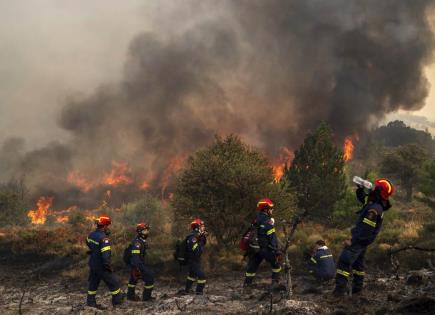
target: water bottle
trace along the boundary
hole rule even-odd
[[[367,189],[371,189],[373,188],[373,184],[370,181],[362,179],[361,177],[355,176],[353,178],[353,182],[358,185],[366,188]]]

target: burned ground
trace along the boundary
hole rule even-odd
[[[146,314],[358,314],[433,314],[435,307],[435,270],[427,269],[395,275],[388,274],[373,270],[370,271],[366,283],[366,289],[363,295],[341,298],[334,298],[331,293],[333,286],[332,283],[322,295],[302,294],[302,277],[294,274],[294,294],[290,300],[283,298],[279,292],[273,293],[272,311],[270,311],[270,302],[268,270],[264,268],[259,274],[256,288],[249,292],[244,292],[242,287],[243,271],[233,271],[209,273],[205,297],[187,296],[180,296],[176,293],[183,285],[183,276],[161,271],[157,277],[155,293],[156,301],[152,303],[132,302],[128,301],[114,310],[110,304],[110,294],[104,284],[100,286],[97,297],[98,302],[106,306],[106,311],[85,307],[86,287],[86,277],[72,279],[62,275],[66,265],[70,265],[74,261],[46,260],[40,260],[33,263],[35,257],[12,261],[4,256],[0,260],[0,309],[2,314]],[[128,276],[128,270],[119,270],[115,273],[120,277],[125,289]],[[79,263],[76,267],[84,267]]]

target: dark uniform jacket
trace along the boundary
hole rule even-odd
[[[309,262],[309,269],[310,273],[314,275],[317,279],[324,280],[329,280],[334,278],[336,273],[336,269],[333,257],[330,251],[327,246],[323,246],[318,248],[314,255],[311,258]]]
[[[274,224],[274,220],[267,215],[267,214],[263,212],[258,212],[254,225],[258,227],[258,237],[259,245],[262,250],[266,250],[277,251],[278,249],[278,241],[276,236]]]
[[[357,243],[363,245],[369,245],[374,241],[382,226],[384,209],[380,203],[376,202],[369,202],[358,212],[359,216],[357,222],[355,226],[351,231],[352,235],[352,243]]]
[[[89,265],[91,269],[100,270],[106,269],[110,271],[111,269],[110,264],[111,266],[111,252],[110,241],[104,231],[98,229],[93,232],[91,232],[87,238],[86,243],[90,250]]]
[[[204,235],[200,236],[198,236],[198,232],[194,231],[192,233],[187,236],[187,253],[189,261],[199,261],[202,254],[204,250],[204,248],[206,244],[206,238]]]
[[[148,248],[146,241],[138,236],[132,241],[131,246],[131,256],[130,265],[133,267],[137,268],[142,272],[144,272],[145,264],[146,249]]]

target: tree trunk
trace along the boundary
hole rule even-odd
[[[409,183],[406,187],[406,199],[408,202],[412,201],[413,191],[413,187],[412,183]]]

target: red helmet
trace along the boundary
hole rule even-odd
[[[101,216],[96,220],[96,224],[99,226],[107,226],[111,224],[111,218],[108,216]]]
[[[387,200],[388,200],[390,196],[394,193],[394,187],[390,181],[384,178],[380,178],[382,179],[377,179],[375,182],[375,189],[378,188],[380,189],[380,195],[382,199]]]
[[[204,221],[199,218],[197,218],[191,222],[191,228],[192,230],[197,229],[200,227],[200,226],[205,224]]]
[[[268,198],[261,198],[257,204],[257,210],[260,211],[264,211],[273,208],[274,206],[273,201]]]
[[[144,230],[149,230],[150,226],[148,223],[140,223],[136,225],[136,231],[139,232],[143,231]]]

